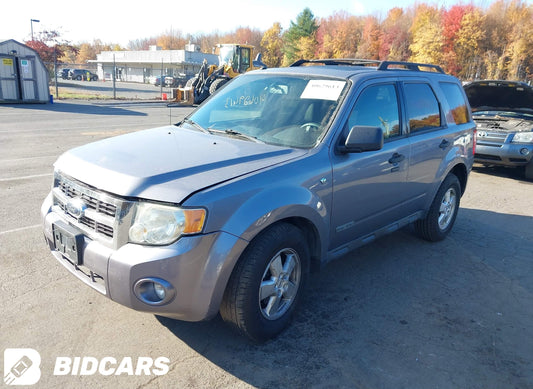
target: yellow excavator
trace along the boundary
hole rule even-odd
[[[241,74],[251,70],[266,68],[266,66],[261,60],[261,53],[257,54],[256,58],[252,61],[254,47],[249,45],[237,44],[218,44],[217,47],[219,51],[219,65],[208,65],[205,59],[200,70],[196,76],[188,80],[185,87],[177,89],[176,98],[176,102],[189,105],[195,104],[199,104],[231,79]]]

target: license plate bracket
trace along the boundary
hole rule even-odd
[[[76,265],[82,265],[83,261],[81,253],[83,246],[84,239],[82,234],[76,229],[64,223],[55,223],[51,226],[53,227],[54,245],[56,250],[60,252]]]

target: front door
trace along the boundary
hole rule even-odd
[[[406,189],[410,152],[409,138],[403,133],[400,120],[397,83],[392,82],[371,85],[363,89],[352,110],[345,127],[345,132],[356,125],[363,126],[381,127],[386,138],[382,150],[358,153],[336,154],[332,155],[333,167],[333,202],[331,220],[331,243],[330,250],[334,250],[354,240],[363,238],[368,234],[406,216],[404,204],[409,201]]]

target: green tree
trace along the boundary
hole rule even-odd
[[[297,17],[295,22],[291,21],[290,26],[284,35],[284,42],[283,51],[284,57],[283,64],[288,65],[298,59],[303,58],[300,46],[301,38],[309,38],[306,41],[306,54],[308,54],[310,50],[309,46],[312,45],[316,46],[316,32],[319,27],[313,14],[309,8],[305,8]]]

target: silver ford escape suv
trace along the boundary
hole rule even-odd
[[[81,281],[118,303],[134,309],[181,320],[201,321],[220,313],[223,319],[258,343],[278,335],[288,324],[302,296],[308,273],[358,247],[412,223],[424,240],[441,241],[452,229],[473,163],[475,126],[461,83],[434,65],[356,60],[301,61],[287,68],[257,70],[235,78],[176,125],[131,133],[75,148],[62,155],[55,164],[53,187],[42,207],[44,233],[53,256]]]

